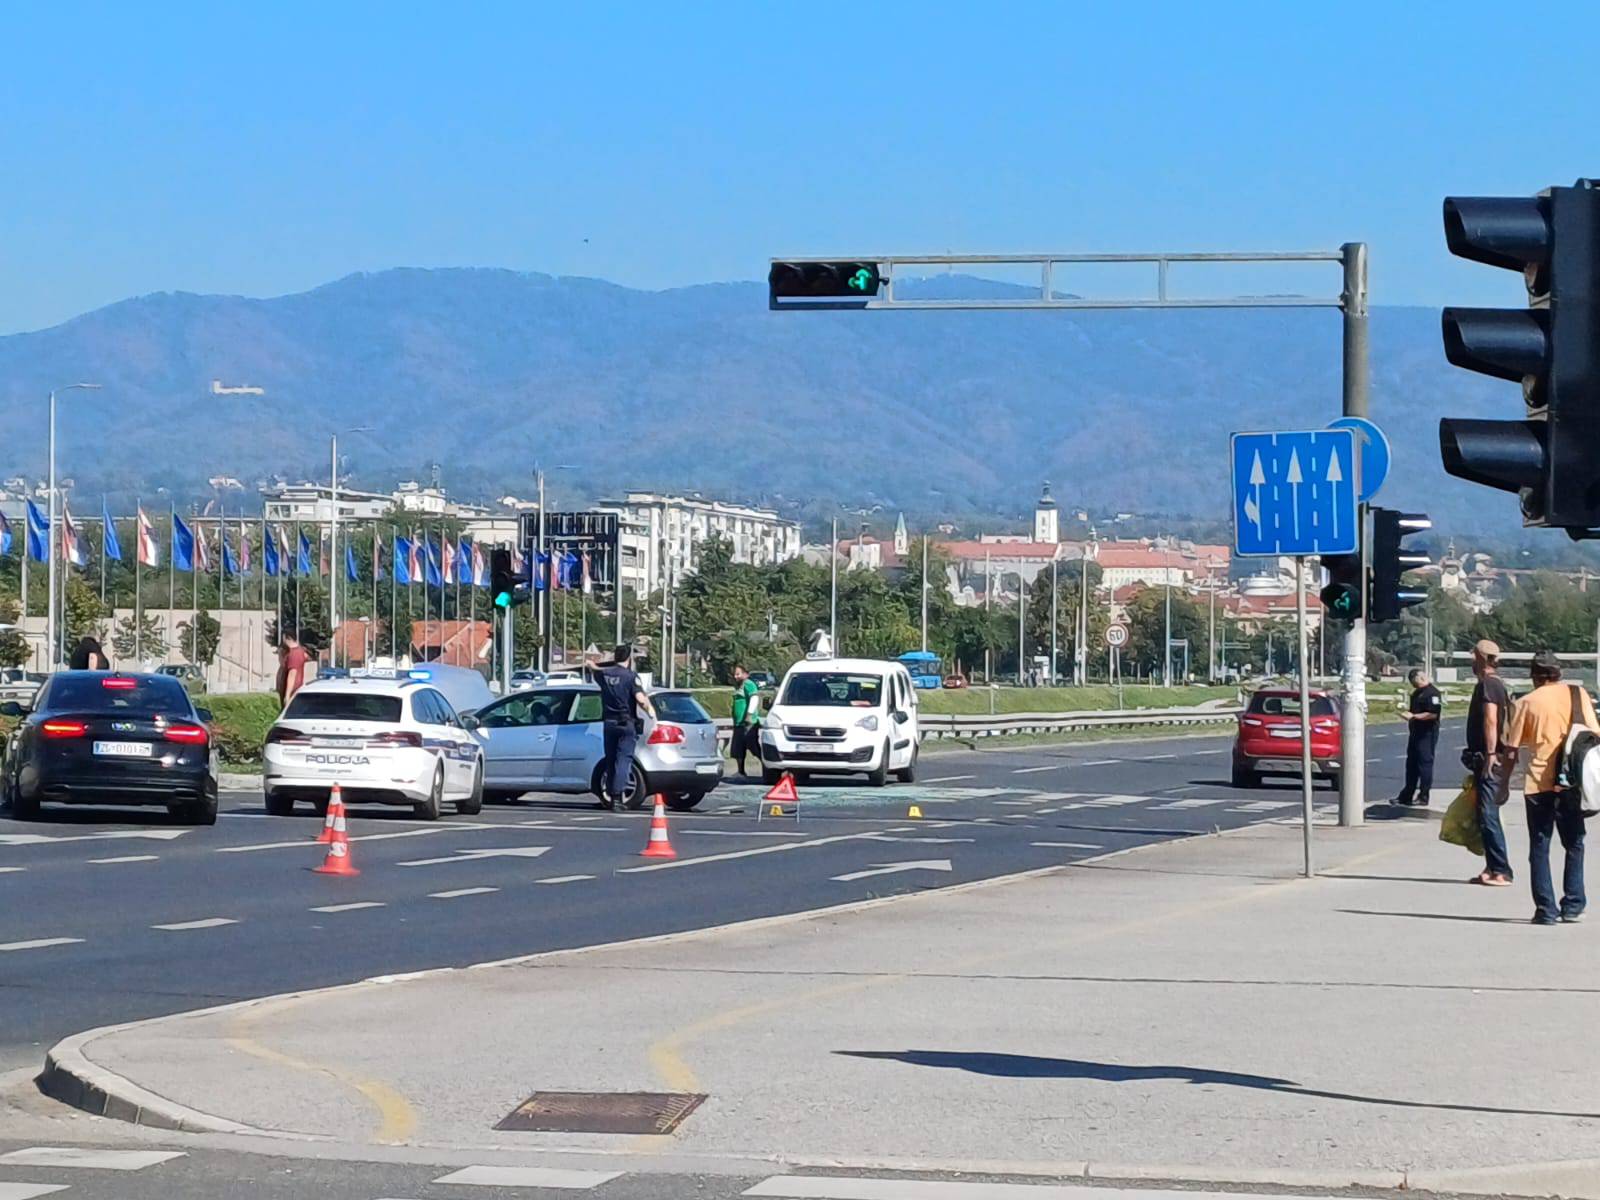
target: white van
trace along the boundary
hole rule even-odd
[[[920,741],[917,694],[907,669],[897,662],[812,655],[790,667],[773,703],[761,721],[761,755],[764,781],[773,783],[787,770],[799,775],[865,773],[875,787],[886,783],[891,773],[902,782],[914,781]]]

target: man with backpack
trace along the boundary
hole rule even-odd
[[[1534,924],[1545,926],[1580,921],[1586,905],[1583,871],[1585,820],[1576,778],[1571,777],[1566,759],[1573,728],[1600,732],[1593,703],[1584,687],[1563,685],[1561,665],[1555,654],[1547,650],[1536,653],[1529,672],[1535,688],[1517,702],[1503,743],[1507,753],[1504,771],[1508,777],[1519,748],[1529,751],[1524,790],[1530,841],[1530,880],[1535,907]],[[1550,843],[1553,832],[1558,835],[1564,850],[1563,893],[1558,906],[1550,868]]]

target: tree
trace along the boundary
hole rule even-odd
[[[215,660],[221,637],[221,624],[207,609],[201,609],[195,617],[178,625],[178,647],[195,665],[210,666]]]
[[[23,665],[30,657],[30,648],[26,638],[19,629],[0,631],[0,667],[17,667]],[[11,597],[0,598],[0,625],[13,625],[19,623],[21,619],[19,602]]]
[[[109,614],[107,607],[101,603],[97,590],[89,586],[81,576],[68,571],[65,587],[65,602],[63,610],[64,641],[69,653],[76,642],[87,635],[103,642],[105,635],[105,621]]]
[[[144,614],[136,623],[135,614],[130,614],[118,622],[113,633],[113,648],[120,659],[135,660],[138,655],[141,662],[164,658],[167,646],[159,619],[152,614]]]
[[[1124,650],[1124,659],[1158,677],[1162,674],[1163,642],[1165,636],[1167,590],[1163,587],[1147,587],[1135,595],[1127,605],[1129,640]],[[1191,673],[1204,670],[1209,650],[1207,607],[1185,592],[1176,588],[1171,591],[1171,637],[1176,643],[1187,639]],[[1175,680],[1182,669],[1181,651],[1174,654],[1173,672]]]
[[[1052,576],[1049,570],[1042,571],[1030,587],[1025,618],[1031,652],[1048,655],[1051,643],[1051,614],[1053,608],[1057,617],[1055,635],[1059,655],[1057,673],[1070,682],[1077,640],[1083,567],[1079,562],[1059,564],[1054,582],[1060,593],[1052,606]],[[1103,606],[1095,603],[1093,594],[1101,575],[1100,567],[1091,561],[1088,567],[1090,598],[1087,613],[1089,622],[1086,668],[1094,663],[1099,651],[1105,649],[1104,632],[1110,616]]]

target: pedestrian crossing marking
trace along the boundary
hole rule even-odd
[[[92,1149],[69,1147],[31,1147],[0,1155],[0,1163],[17,1166],[82,1168],[119,1171],[138,1171],[177,1158],[184,1157],[183,1152]]]
[[[568,1190],[589,1190],[620,1177],[625,1172],[528,1167],[470,1166],[434,1180],[436,1184],[471,1185],[504,1188],[542,1188]]]

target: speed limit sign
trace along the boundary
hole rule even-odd
[[[1129,634],[1127,626],[1120,624],[1110,624],[1105,631],[1105,640],[1108,647],[1116,648],[1126,644]]]

